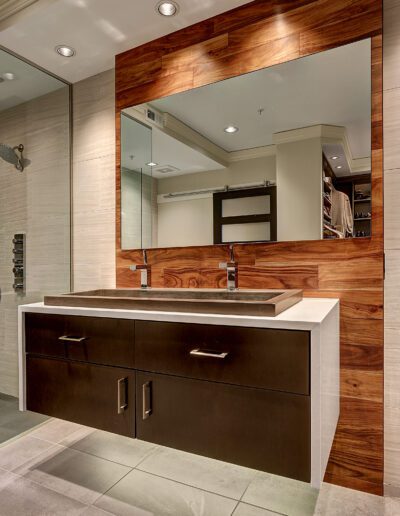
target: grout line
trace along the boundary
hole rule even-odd
[[[235,501],[240,501],[239,499],[231,497],[232,496],[223,495],[207,489],[201,488],[179,481],[160,475],[136,468],[133,468],[140,472],[145,474],[166,480],[177,484],[186,486],[196,490],[205,492],[227,499]]]
[[[97,498],[95,500],[91,505],[93,505],[103,496],[104,496],[120,482],[135,469],[131,467],[130,471],[129,471],[125,474],[109,488]]]
[[[232,512],[231,511],[231,516],[234,516],[234,514],[240,503],[240,499],[235,506]]]

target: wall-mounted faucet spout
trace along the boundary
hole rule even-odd
[[[141,288],[144,289],[151,287],[151,267],[148,263],[147,258],[147,252],[144,248],[143,251],[143,264],[139,264],[131,265],[130,268],[131,271],[135,271],[140,270],[141,274]]]
[[[230,252],[230,262],[223,262],[219,264],[219,267],[226,270],[227,274],[227,289],[232,292],[238,288],[238,265],[235,261],[234,252],[234,247],[232,243],[229,248]]]

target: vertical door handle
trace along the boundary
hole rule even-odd
[[[127,396],[128,378],[122,378],[118,380],[117,385],[117,410],[118,414],[122,414],[128,407]]]
[[[152,412],[152,399],[151,393],[152,395],[151,388],[151,381],[148,381],[143,384],[142,390],[142,394],[143,398],[142,403],[143,412],[142,414],[143,420],[148,419]]]

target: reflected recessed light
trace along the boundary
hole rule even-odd
[[[177,14],[179,10],[179,7],[177,3],[173,1],[160,1],[156,6],[156,8],[157,12],[163,16],[173,16]]]
[[[4,72],[6,73],[2,73],[1,75],[3,79],[8,80],[10,81],[15,79],[15,74],[11,72]]]
[[[231,134],[235,133],[239,131],[239,128],[234,126],[229,126],[224,129],[224,130],[226,133]]]
[[[148,162],[150,163],[145,164],[150,167],[154,167],[158,165],[157,163],[153,162]]]
[[[58,54],[64,57],[71,57],[75,56],[76,52],[73,48],[65,45],[60,45],[55,48],[55,49]]]
[[[340,165],[335,167],[337,168],[335,169],[340,169],[344,168]]]
[[[336,160],[339,159],[339,156],[332,156],[331,158],[332,160]]]

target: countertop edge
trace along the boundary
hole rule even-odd
[[[118,318],[124,319],[190,323],[199,324],[207,324],[229,326],[237,326],[284,329],[307,330],[309,331],[321,325],[325,319],[340,302],[338,298],[306,298],[276,317],[243,316],[235,315],[203,314],[195,313],[151,311],[70,307],[47,306],[42,302],[23,305],[18,306],[19,313],[46,313],[50,314]]]

